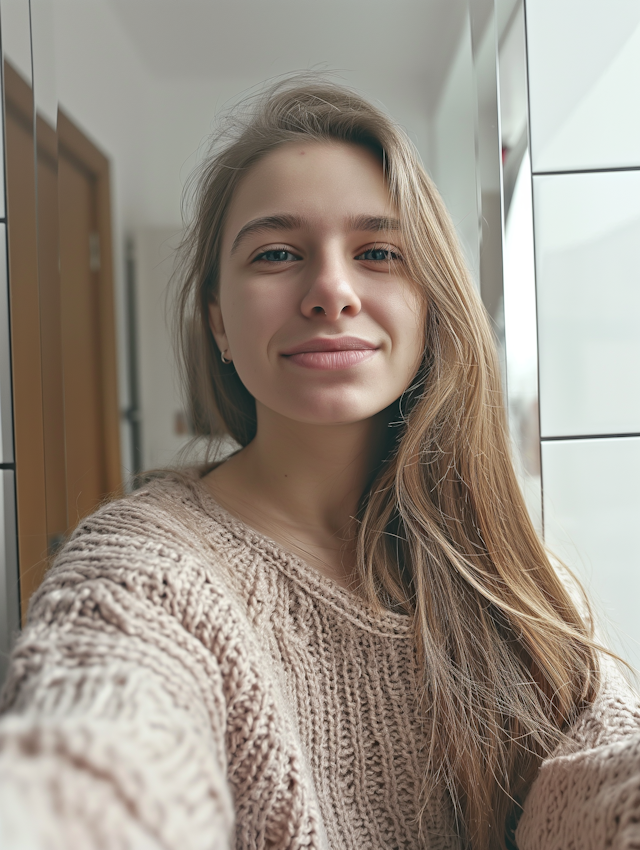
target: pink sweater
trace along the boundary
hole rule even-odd
[[[364,602],[222,510],[195,480],[191,483],[163,482],[150,485],[128,499],[110,503],[81,523],[33,600],[28,624],[16,647],[4,692],[0,734],[0,846],[5,850],[125,850],[210,850],[262,848],[321,850],[403,850],[461,848],[444,789],[428,805],[420,835],[417,820],[426,735],[415,708],[417,673],[408,617],[389,611],[376,617]],[[516,836],[521,850],[640,848],[640,710],[621,686],[610,683],[572,731],[575,746],[546,760],[531,788]]]

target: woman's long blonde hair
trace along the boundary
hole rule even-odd
[[[378,156],[402,223],[407,273],[428,299],[424,359],[414,382],[398,403],[398,423],[389,456],[363,497],[358,518],[357,563],[362,592],[373,607],[394,603],[413,616],[417,654],[423,674],[421,706],[430,739],[422,808],[437,785],[444,782],[453,800],[459,832],[467,846],[480,850],[510,846],[522,803],[540,762],[563,738],[563,731],[596,696],[599,684],[597,656],[590,629],[557,575],[530,520],[512,466],[497,356],[488,319],[467,269],[451,221],[410,140],[390,118],[354,92],[326,81],[292,78],[275,85],[234,112],[195,179],[194,214],[184,242],[178,316],[196,423],[201,431],[214,434],[220,425],[243,447],[256,435],[256,404],[231,365],[223,364],[208,325],[208,304],[217,297],[221,236],[230,199],[249,167],[279,145],[302,138],[362,145]]]

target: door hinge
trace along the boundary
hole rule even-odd
[[[99,232],[92,232],[89,237],[89,260],[90,270],[93,272],[99,272],[101,268],[100,237]]]

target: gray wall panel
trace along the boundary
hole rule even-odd
[[[0,685],[4,680],[6,670],[8,653],[19,627],[19,594],[16,535],[15,492],[15,473],[11,470],[2,470],[0,482]]]
[[[14,463],[11,379],[10,354],[9,314],[6,232],[6,224],[2,223],[0,227],[0,464]]]

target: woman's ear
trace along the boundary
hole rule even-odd
[[[209,302],[209,325],[216,343],[219,349],[223,354],[227,352],[229,347],[228,341],[225,333],[221,310],[216,300]]]

